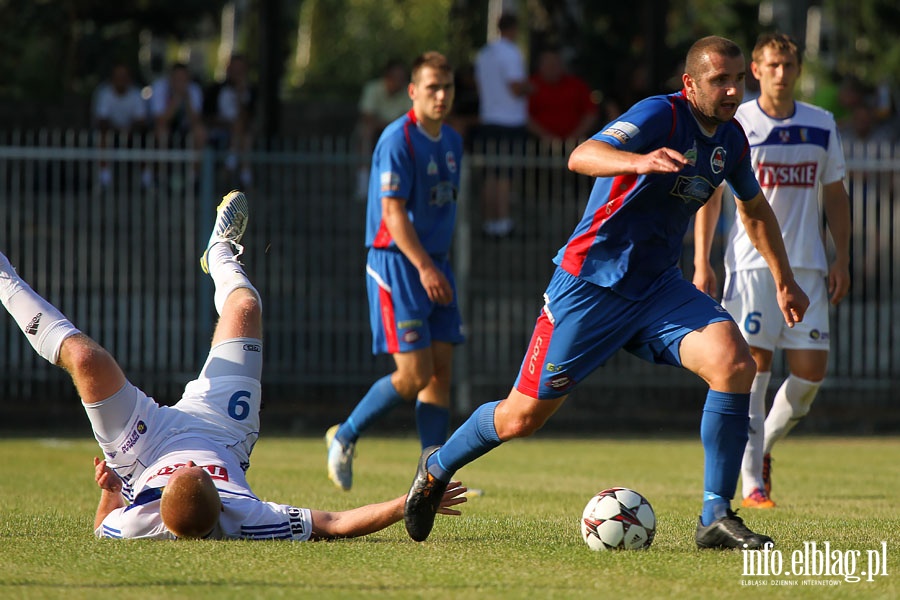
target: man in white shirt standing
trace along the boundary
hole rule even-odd
[[[498,21],[499,38],[482,48],[475,61],[475,73],[479,96],[480,125],[475,140],[475,148],[489,155],[504,155],[520,153],[527,137],[528,110],[527,97],[531,88],[523,56],[516,43],[518,31],[518,18],[511,14],[503,14]],[[483,230],[489,237],[500,238],[508,236],[515,225],[510,213],[512,178],[509,169],[488,168],[482,190]]]
[[[92,115],[93,121],[99,132],[99,144],[101,148],[106,148],[130,145],[137,141],[133,138],[144,133],[148,124],[148,106],[134,82],[130,68],[125,63],[117,63],[112,68],[109,80],[99,86],[94,94]],[[112,173],[109,163],[105,160],[100,163],[99,181],[102,187],[108,187],[112,182]]]
[[[778,219],[791,267],[811,302],[803,320],[792,328],[785,327],[777,304],[775,284],[761,255],[753,248],[741,219],[736,219],[730,233],[725,256],[726,279],[722,302],[738,323],[758,366],[751,391],[749,435],[742,466],[743,507],[774,508],[771,496],[771,448],[807,414],[826,374],[829,346],[829,302],[835,306],[844,298],[850,287],[849,262],[850,219],[849,198],[844,185],[845,165],[841,144],[832,114],[815,106],[794,100],[794,86],[801,72],[801,57],[797,44],[785,34],[769,33],[760,36],[752,52],[751,72],[761,85],[758,99],[740,105],[736,115],[750,142],[752,163],[761,186]],[[722,187],[697,214],[695,222],[695,286],[712,296],[717,284],[709,260],[713,232],[721,211]],[[765,397],[771,375],[774,348],[783,348],[790,374],[777,391],[767,417],[765,409]],[[820,187],[826,224],[834,244],[835,257],[829,266],[820,225],[818,198]]]

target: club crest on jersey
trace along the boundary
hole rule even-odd
[[[628,142],[640,132],[638,127],[631,123],[623,121],[617,121],[605,129],[601,135],[605,135],[614,138],[624,145]]]
[[[716,186],[711,182],[701,176],[690,177],[678,176],[670,194],[682,199],[685,204],[692,202],[697,202],[704,205],[714,191]]]
[[[713,151],[710,157],[710,166],[714,174],[719,174],[725,169],[726,153],[724,148],[718,145]]]
[[[791,137],[790,130],[785,128],[778,129],[778,136],[781,143],[784,144],[790,142]]]
[[[694,140],[692,147],[683,154],[687,162],[691,166],[695,166],[697,161],[698,153],[696,140]]]
[[[448,151],[445,156],[446,165],[450,173],[456,173],[457,169],[457,163],[453,152]]]

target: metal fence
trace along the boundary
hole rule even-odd
[[[199,272],[197,259],[207,239],[218,198],[237,184],[221,155],[210,149],[199,153],[177,147],[99,148],[89,132],[6,133],[0,139],[0,248],[33,286],[115,355],[132,381],[162,402],[173,402],[203,363],[214,323],[211,282]],[[254,182],[247,190],[252,207],[244,264],[263,296],[266,352],[264,384],[275,414],[315,424],[347,411],[375,378],[391,370],[390,358],[372,356],[365,285],[364,204],[354,198],[355,169],[359,159],[349,138],[324,137],[275,141],[248,156]],[[505,395],[517,372],[553,268],[551,260],[581,215],[592,182],[565,169],[570,146],[531,146],[523,157],[474,150],[465,157],[454,260],[468,341],[456,353],[454,392],[459,413],[467,414],[477,404]],[[853,221],[852,294],[834,310],[828,389],[839,391],[842,398],[889,398],[900,371],[900,154],[894,145],[846,147]],[[44,424],[71,418],[74,394],[65,375],[37,358],[11,319],[0,319],[0,367],[8,401],[0,403],[0,417]],[[622,353],[580,386],[571,402],[633,417],[633,399],[642,398],[641,418],[650,418],[657,403],[696,406],[700,381],[682,370],[651,366]],[[481,236],[479,192],[485,170],[499,168],[512,174],[516,228],[513,237],[498,241]],[[101,164],[108,165],[112,179],[102,186],[98,178]],[[692,247],[688,237],[684,265],[689,277]],[[578,410],[568,423],[578,424]]]

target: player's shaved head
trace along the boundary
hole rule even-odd
[[[709,67],[709,56],[714,54],[729,58],[735,58],[743,56],[739,46],[731,40],[718,36],[707,36],[696,41],[688,51],[685,64],[685,72],[693,78],[698,80]]]
[[[218,521],[222,507],[221,500],[209,473],[200,467],[189,463],[187,467],[179,468],[173,473],[164,489],[161,499],[160,514],[167,529],[179,538],[202,538],[210,533]]]

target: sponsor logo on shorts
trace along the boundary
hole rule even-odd
[[[405,329],[421,327],[423,323],[421,320],[415,319],[413,320],[406,320],[397,322],[397,329]]]
[[[420,339],[420,335],[418,331],[414,330],[409,330],[404,333],[402,337],[404,342],[409,343],[414,343]]]
[[[25,327],[25,333],[28,334],[33,335],[37,334],[42,314],[41,312],[37,313]]]
[[[562,367],[556,365],[552,363],[547,363],[546,367],[545,367],[548,372],[558,372],[562,371]]]
[[[574,383],[568,375],[562,374],[558,374],[548,379],[546,386],[557,391],[564,391],[570,388]]]
[[[257,352],[257,353],[261,352],[261,346],[258,344],[244,344],[243,347],[244,351],[251,352]]]
[[[140,436],[146,433],[148,429],[145,423],[141,420],[139,420],[123,444],[120,448],[121,453],[126,453],[132,449],[136,444]]]
[[[829,332],[825,331],[821,331],[817,329],[811,330],[809,335],[811,340],[820,341],[825,341],[829,340]]]
[[[631,123],[623,121],[617,121],[604,130],[601,135],[605,135],[617,139],[620,143],[624,144],[628,142],[640,132],[638,127]]]

